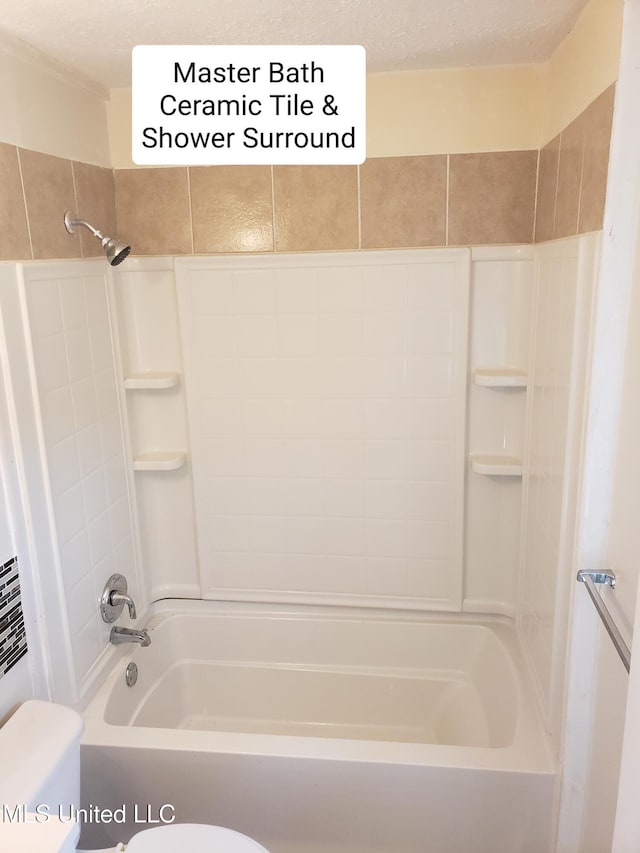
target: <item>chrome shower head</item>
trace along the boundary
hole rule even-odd
[[[115,266],[124,261],[131,251],[131,247],[125,243],[109,238],[104,238],[102,244],[107,259],[111,266]]]
[[[64,215],[64,224],[66,231],[70,234],[75,234],[74,229],[80,226],[88,229],[100,242],[110,265],[115,266],[121,263],[127,257],[131,250],[131,246],[103,234],[97,229],[84,220],[73,218],[71,212],[67,211]]]

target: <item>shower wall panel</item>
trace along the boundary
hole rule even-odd
[[[170,387],[130,388],[126,391],[127,421],[134,459],[145,453],[173,450],[189,455],[190,450],[184,398],[182,353],[178,321],[173,258],[144,259],[131,257],[113,272],[123,373],[124,378],[165,375],[171,377]],[[145,567],[145,579],[150,600],[171,597],[201,598],[196,551],[191,466],[184,465],[171,471],[136,471],[135,482],[142,559]]]
[[[176,267],[193,467],[199,558],[204,598],[282,600],[459,609],[462,595],[463,507],[468,306],[470,251],[454,249],[326,255],[177,259]]]
[[[557,742],[561,732],[567,629],[570,619],[570,598],[573,593],[577,568],[575,549],[575,529],[582,460],[585,410],[585,389],[590,361],[591,310],[597,267],[599,235],[592,234],[545,244],[536,249],[535,301],[530,365],[531,389],[528,412],[528,439],[525,457],[525,493],[523,523],[520,623],[538,684],[549,727]]]
[[[30,599],[31,587],[24,583],[24,575],[19,576],[20,590],[19,598],[5,602],[0,619],[0,630],[9,636],[8,645],[13,645],[18,632],[13,630],[17,621],[26,616],[28,637],[19,641],[19,649],[14,656],[14,663],[10,666],[1,666],[0,671],[5,670],[4,675],[0,677],[0,719],[4,719],[16,705],[35,696],[35,687],[32,672],[40,650],[36,648],[38,637],[37,629],[29,620],[34,608]],[[14,530],[19,520],[15,519],[19,512],[15,491],[15,471],[17,467],[7,406],[7,385],[5,375],[6,363],[0,373],[0,561],[2,578],[0,582],[0,596],[5,597],[8,587],[7,580],[13,574],[11,570],[18,572],[18,560],[22,560],[23,551],[19,548]],[[6,360],[6,343],[1,344],[2,362]],[[27,574],[30,568],[29,555],[25,555]],[[28,652],[22,656],[21,651],[28,644]],[[0,328],[2,328],[3,313],[0,309]]]
[[[465,527],[465,610],[484,613],[493,612],[513,617],[516,610],[522,500],[522,477],[491,475],[475,470],[471,460],[489,456],[500,460],[504,455],[522,461],[524,448],[526,400],[529,384],[528,371],[534,262],[532,246],[473,248],[470,312],[469,373],[467,413],[469,466],[466,484]],[[493,374],[502,370],[520,372],[519,385],[505,387]]]
[[[66,609],[66,636],[72,660],[70,665],[75,683],[77,700],[87,691],[95,663],[108,646],[109,626],[100,620],[99,599],[106,580],[115,572],[126,574],[137,605],[144,606],[138,581],[127,477],[128,466],[123,438],[109,304],[109,276],[104,262],[60,263],[42,265],[27,264],[23,268],[23,303],[28,326],[27,351],[40,447],[28,451],[40,454],[52,534],[46,571],[58,574],[63,603],[46,602],[50,609]],[[36,529],[35,536],[43,538],[44,529]]]

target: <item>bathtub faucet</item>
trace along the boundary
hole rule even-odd
[[[137,643],[143,647],[147,647],[152,643],[147,629],[132,629],[116,626],[111,629],[110,638],[111,643],[117,645],[128,643]]]

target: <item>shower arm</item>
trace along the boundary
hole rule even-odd
[[[93,227],[90,223],[83,219],[72,218],[69,212],[66,212],[64,219],[64,224],[66,229],[69,234],[73,234],[75,233],[74,229],[78,227],[85,227],[97,238],[102,241],[105,240],[105,235],[99,230]]]

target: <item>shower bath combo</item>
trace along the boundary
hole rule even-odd
[[[558,764],[538,709],[538,684],[517,622],[516,591],[527,403],[536,374],[538,330],[562,287],[560,326],[576,336],[554,356],[552,376],[571,376],[589,324],[573,314],[586,311],[598,252],[597,237],[589,234],[560,247],[503,246],[266,255],[137,258],[126,274],[108,273],[96,259],[24,265],[14,284],[16,331],[31,330],[11,364],[17,386],[33,387],[42,403],[33,414],[26,394],[18,414],[27,427],[32,417],[43,438],[29,488],[34,500],[49,490],[54,511],[51,540],[43,531],[42,554],[67,555],[85,534],[65,525],[69,494],[95,502],[91,489],[96,480],[114,491],[114,503],[90,522],[97,549],[129,576],[152,643],[111,644],[89,594],[72,616],[87,623],[59,646],[71,665],[56,681],[56,696],[85,706],[84,799],[109,809],[128,802],[173,803],[184,822],[231,825],[276,853],[330,850],[342,829],[355,848],[414,853],[429,845],[456,853],[478,847],[534,853],[550,849]],[[99,240],[112,267],[126,259],[131,248],[68,211],[63,220],[69,234],[84,226]],[[104,848],[137,833],[133,825],[84,827],[83,848]],[[53,464],[62,439],[92,464],[90,481],[81,470]],[[88,376],[77,382],[66,352],[85,344]],[[236,434],[237,401],[253,413],[250,436]],[[88,587],[104,584],[102,555],[84,571]],[[541,609],[536,589],[524,586],[525,616]],[[50,370],[52,345],[63,351],[66,375]],[[290,423],[274,440],[274,413],[291,413]],[[61,637],[65,613],[51,615],[51,637]],[[144,561],[144,582],[131,545],[139,534]],[[497,554],[488,528],[509,534]],[[65,555],[61,561],[70,593],[74,568]],[[78,404],[78,418],[64,420],[66,399]],[[497,454],[508,423],[510,457]],[[95,464],[84,444],[96,435]],[[568,410],[580,410],[578,382]],[[493,393],[514,380],[518,392]],[[536,385],[536,413],[545,389]],[[48,593],[55,579],[41,576]]]

